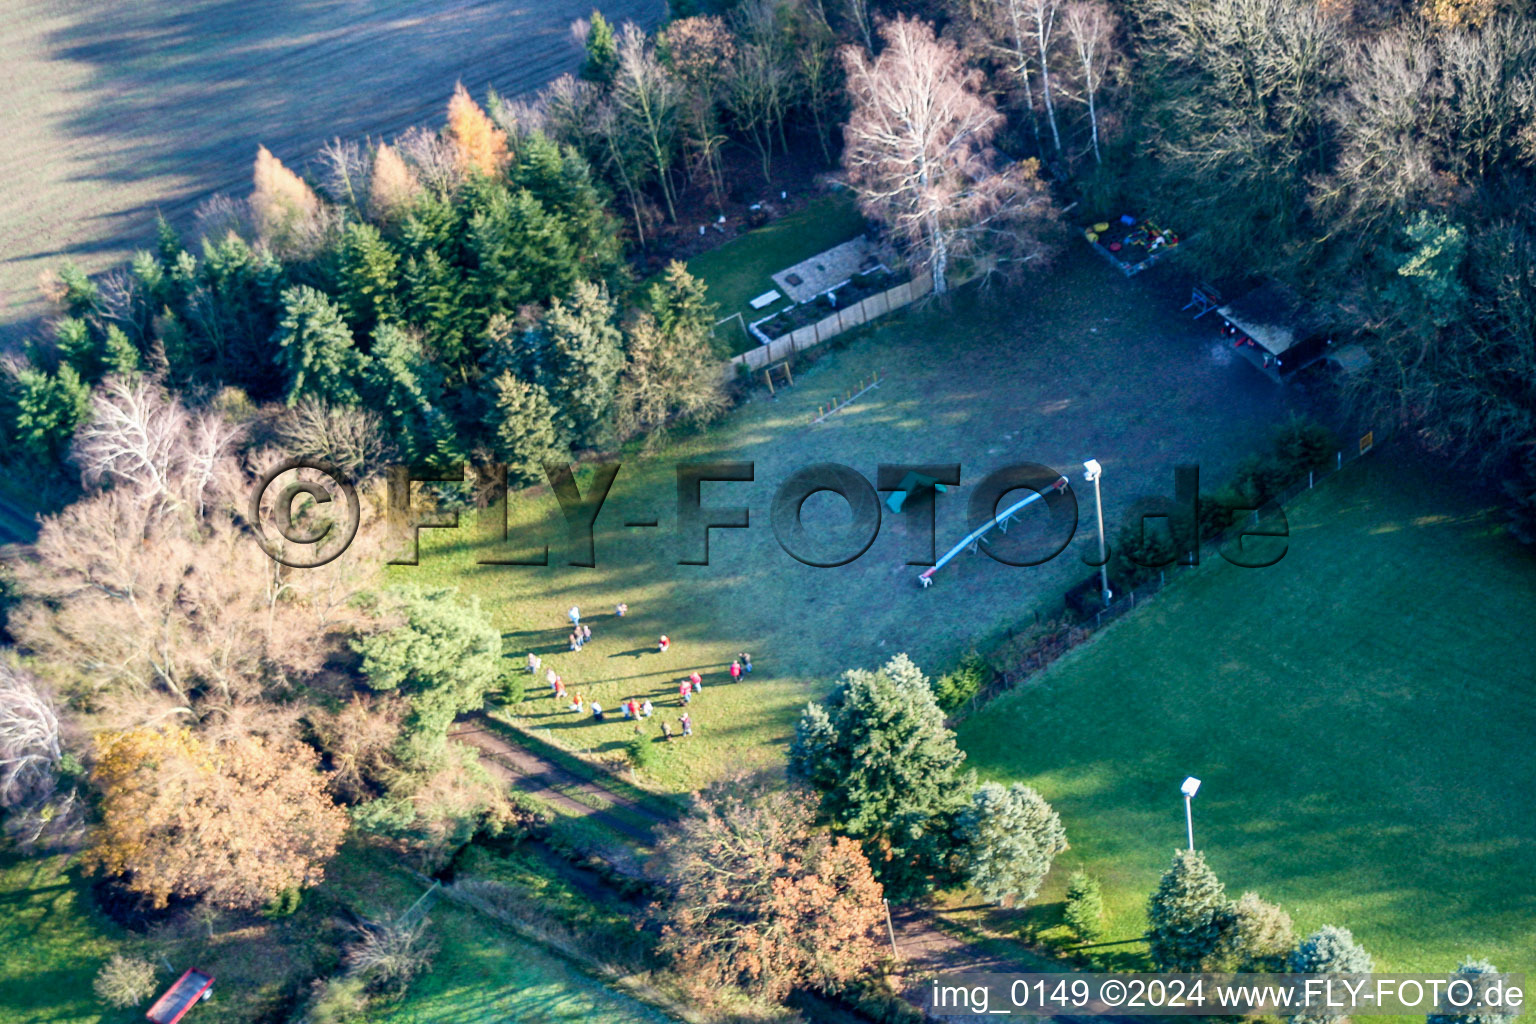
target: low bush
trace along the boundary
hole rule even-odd
[[[1296,417],[1281,425],[1272,437],[1272,450],[1278,470],[1286,479],[1285,486],[1295,482],[1308,473],[1326,467],[1338,451],[1336,438],[1325,426],[1304,418]]]
[[[1066,893],[1064,916],[1065,923],[1081,943],[1094,943],[1103,936],[1103,905],[1100,885],[1096,879],[1082,871],[1077,871],[1070,876]]]
[[[636,733],[626,744],[625,749],[629,762],[635,769],[640,770],[646,769],[655,763],[658,756],[657,746],[653,737],[638,726]]]
[[[290,916],[298,910],[302,901],[302,891],[297,887],[290,887],[283,890],[261,910],[261,915],[269,919],[277,919]]]
[[[967,702],[992,680],[993,672],[982,657],[973,650],[965,655],[955,669],[940,676],[931,683],[935,698],[944,712],[952,712]]]
[[[310,997],[300,1018],[311,1024],[356,1024],[367,1019],[370,1008],[366,979],[353,974],[336,978],[316,980],[312,985]]]
[[[123,1009],[141,1004],[156,992],[156,967],[147,959],[116,953],[100,967],[93,983],[93,989],[98,997],[113,1007]]]

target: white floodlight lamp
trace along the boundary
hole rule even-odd
[[[1085,477],[1088,482],[1093,482],[1097,480],[1101,474],[1102,470],[1100,463],[1096,460],[1089,460],[1083,463],[1086,476]]]
[[[1201,780],[1192,776],[1186,778],[1181,786],[1181,793],[1187,798],[1193,798],[1196,794],[1201,784]]]

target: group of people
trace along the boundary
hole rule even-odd
[[[563,680],[552,666],[544,672],[553,697],[557,702],[565,701],[570,711],[579,715],[587,711],[589,706],[582,692],[569,693]],[[572,627],[568,639],[572,653],[580,650],[592,637],[591,624],[582,625],[580,606],[572,605],[566,614]],[[655,710],[651,700],[630,697],[619,706],[625,720],[641,721],[652,718]],[[702,694],[704,688],[702,674],[695,670],[679,683],[680,706],[688,706],[694,697]],[[737,682],[754,670],[750,653],[744,651],[737,654],[728,669],[732,681]],[[677,722],[682,736],[689,737],[693,735],[693,722],[689,713],[684,711]],[[607,712],[597,700],[590,702],[590,716],[595,723],[605,721]],[[535,675],[544,666],[540,657],[530,651],[527,656],[527,670]],[[672,645],[670,637],[663,633],[658,639],[658,653],[667,653]],[[671,722],[662,721],[663,738],[670,742],[674,735]],[[615,607],[615,617],[624,618],[629,610],[627,603],[619,602]]]

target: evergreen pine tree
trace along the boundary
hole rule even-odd
[[[950,850],[954,817],[965,801],[959,770],[965,756],[957,747],[924,674],[902,653],[877,671],[853,670],[845,673],[825,704],[809,703],[798,725],[789,756],[789,773],[823,793],[822,812],[837,830],[861,841],[878,876],[892,897],[904,900],[932,889],[935,876],[942,876]]]
[[[54,330],[55,342],[61,360],[72,367],[82,379],[89,383],[99,380],[102,372],[100,345],[85,321],[75,317],[65,317],[57,322]]]
[[[1374,970],[1373,957],[1356,942],[1348,929],[1335,926],[1324,926],[1301,942],[1290,954],[1287,961],[1287,968],[1293,974],[1368,974]],[[1294,1015],[1293,1020],[1299,1024],[1337,1024],[1347,1019],[1347,1015],[1327,1012],[1324,1008],[1305,1010]]]
[[[1282,908],[1261,899],[1256,893],[1246,892],[1229,907],[1227,924],[1213,962],[1221,969],[1238,972],[1279,973],[1284,970],[1286,960],[1296,944],[1291,918]]]
[[[560,223],[525,188],[512,192],[502,187],[487,192],[485,206],[469,219],[465,239],[473,268],[469,276],[477,305],[487,314],[515,312],[524,303],[543,303],[557,295],[567,294],[576,283],[578,270],[570,242]]]
[[[139,373],[142,367],[142,360],[137,348],[122,329],[115,324],[107,326],[101,348],[101,361],[104,375],[130,376]]]
[[[1070,876],[1066,893],[1064,916],[1065,922],[1081,943],[1092,943],[1098,941],[1103,935],[1103,904],[1100,886],[1096,879],[1082,871],[1076,871]]]
[[[359,335],[370,333],[377,324],[398,318],[399,257],[373,224],[353,223],[344,232],[338,255],[338,300],[350,326]]]
[[[594,180],[590,166],[573,148],[559,146],[541,133],[534,133],[520,148],[517,162],[511,172],[511,183],[527,189],[549,211],[558,217],[571,243],[575,258],[585,276],[609,279],[619,270],[623,247],[618,223],[609,211],[608,198]]]
[[[556,298],[544,320],[548,358],[547,376],[549,389],[560,405],[571,436],[580,444],[593,444],[600,440],[610,425],[618,378],[623,367],[622,333],[613,322],[614,305],[603,286],[584,281],[578,282],[568,303]]]
[[[52,463],[59,460],[68,446],[76,428],[90,412],[90,389],[72,366],[63,363],[56,373],[50,374],[30,365],[19,370],[11,389],[12,441],[18,450],[31,458]]]
[[[987,900],[1025,904],[1035,897],[1056,856],[1068,848],[1065,831],[1058,815],[1037,791],[1019,782],[1006,787],[996,782],[987,782],[975,791],[970,805],[960,811],[956,820],[957,855],[963,860],[969,881]]]
[[[689,273],[684,262],[673,260],[666,269],[663,280],[652,283],[647,293],[646,306],[664,333],[674,337],[686,337],[706,346],[718,306],[708,301],[706,286],[702,280]]]
[[[1172,866],[1163,876],[1149,903],[1147,941],[1152,962],[1161,970],[1187,972],[1201,971],[1216,951],[1228,919],[1224,888],[1201,854],[1195,851],[1181,850],[1174,854]]]
[[[560,445],[556,423],[558,412],[544,388],[524,381],[504,371],[491,382],[492,396],[486,425],[490,435],[492,452],[496,459],[506,464],[510,476],[525,484],[542,478],[544,462],[565,461],[569,456]]]
[[[308,286],[294,286],[282,293],[283,315],[274,338],[278,350],[274,359],[285,372],[288,383],[285,401],[291,407],[304,395],[312,395],[333,404],[356,405],[359,401],[356,384],[365,364],[365,358],[355,345],[352,335],[335,304],[324,294]]]
[[[178,232],[163,215],[158,215],[156,227],[157,241],[156,256],[163,270],[168,274],[174,270],[180,258],[186,251]]]
[[[600,11],[594,9],[591,14],[589,31],[585,43],[585,58],[580,71],[580,78],[604,85],[611,84],[618,65],[618,49],[614,29]]]
[[[353,644],[362,657],[362,673],[372,690],[401,692],[410,702],[412,710],[401,752],[411,764],[417,764],[441,748],[455,715],[482,707],[486,695],[498,678],[502,655],[501,633],[480,607],[477,599],[460,600],[452,588],[430,591],[403,587],[392,596],[405,621],[397,627],[372,634]]]
[[[424,358],[420,340],[398,324],[384,323],[375,328],[370,356],[361,377],[361,395],[366,404],[383,418],[386,432],[396,443],[409,462],[426,463],[438,458],[439,429],[431,412],[441,399],[442,381],[436,367]]]
[[[1514,1024],[1519,1019],[1517,1014],[1496,1012],[1489,1007],[1468,1012],[1433,1013],[1427,1015],[1425,1024]],[[1483,984],[1492,976],[1501,973],[1487,960],[1463,960],[1455,974],[1458,980],[1465,980],[1475,993],[1481,993]],[[1461,992],[1456,997],[1461,1002]]]
[[[407,313],[410,322],[423,331],[426,344],[431,353],[446,366],[458,366],[467,356],[466,337],[467,332],[468,289],[459,269],[449,264],[437,250],[428,248],[420,255],[407,258],[403,276]]]

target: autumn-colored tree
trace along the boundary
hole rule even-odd
[[[259,237],[275,251],[287,255],[305,255],[312,249],[319,236],[321,207],[320,201],[307,184],[286,166],[264,146],[259,146],[253,172],[253,190],[250,205]]]
[[[900,16],[880,30],[887,45],[876,59],[850,46],[843,51],[853,109],[845,129],[844,166],[866,215],[889,226],[905,242],[914,259],[932,271],[935,293],[947,291],[950,262],[962,256],[976,259],[985,272],[1012,272],[1043,262],[1049,253],[1042,235],[1054,218],[1053,206],[1033,160],[1018,161],[1003,169],[989,143],[1003,122],[992,100],[981,92],[980,73],[967,68],[956,44],[936,38],[930,24]]]
[[[695,796],[692,812],[673,827],[660,844],[656,861],[663,866],[667,897],[653,909],[663,925],[661,948],[703,989],[738,983],[767,998],[779,998],[798,984],[834,993],[874,967],[880,960],[879,928],[883,922],[882,892],[856,842],[813,830],[816,799],[805,792],[736,780],[712,786]]]
[[[370,176],[368,208],[372,218],[382,222],[392,222],[404,216],[422,192],[420,181],[395,148],[387,144],[381,144],[375,152]]]
[[[446,136],[454,147],[458,163],[461,168],[487,175],[495,175],[504,168],[509,158],[506,135],[474,100],[460,81],[449,103]]]
[[[326,861],[336,852],[348,824],[345,814],[328,798],[315,751],[291,739],[256,735],[232,736],[216,746],[205,743],[186,728],[142,728],[97,736],[97,760],[90,777],[102,793],[101,818],[87,861],[163,907],[172,896],[201,897],[215,905],[239,908],[259,907],[285,889],[318,884]]]

